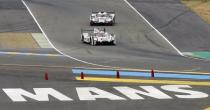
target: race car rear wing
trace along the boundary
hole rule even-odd
[[[93,32],[94,31],[94,27],[93,29],[81,29],[81,33],[86,32]],[[97,28],[101,31],[102,31],[106,32],[106,29],[104,28]]]
[[[94,11],[96,10],[92,10],[92,13],[104,12],[112,14],[115,14],[115,10],[111,11],[100,10]]]

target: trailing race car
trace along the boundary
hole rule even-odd
[[[90,23],[91,27],[93,25],[98,25],[102,24],[107,25],[114,25],[115,23],[115,12],[113,11],[114,12],[109,12],[100,11],[96,12],[92,12],[91,16],[90,17]]]
[[[82,29],[81,32],[81,41],[84,43],[88,43],[94,46],[94,45],[101,44],[110,44],[115,45],[116,43],[115,35],[113,34],[108,33],[105,28],[102,29],[98,28],[94,28],[92,29],[86,30]]]

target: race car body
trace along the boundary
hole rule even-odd
[[[98,12],[92,12],[92,13],[90,17],[90,23],[91,27],[93,25],[114,25],[115,23],[115,12],[108,12],[100,11]]]
[[[92,29],[86,30],[82,29],[81,32],[81,40],[83,43],[87,43],[93,45],[93,46],[99,44],[111,44],[115,45],[116,43],[115,35],[113,34],[109,34],[111,33],[106,32],[105,28],[102,29],[98,28],[94,28]]]

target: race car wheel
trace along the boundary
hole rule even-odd
[[[116,40],[114,40],[113,42],[112,40],[112,45],[116,45]]]
[[[84,36],[82,34],[81,41],[84,42]]]
[[[114,21],[112,21],[108,24],[111,26],[115,25],[114,24]]]
[[[109,26],[112,26],[113,24],[113,22],[108,23]]]
[[[89,39],[91,46],[92,44],[92,39],[91,38]]]
[[[116,24],[115,23],[115,17],[112,22],[112,25]]]
[[[94,42],[94,46],[98,44],[97,43],[96,41],[92,41]]]
[[[95,46],[96,45],[96,41],[92,38],[92,45]]]
[[[90,25],[90,26],[94,26],[92,25],[94,24],[91,20]]]
[[[90,38],[90,44],[93,46],[96,44],[93,38]]]

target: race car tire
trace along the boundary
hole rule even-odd
[[[92,38],[91,37],[89,41],[91,42],[89,42],[92,46]]]
[[[97,44],[95,40],[93,40],[93,46],[95,46]]]
[[[113,20],[111,23],[111,26],[115,25],[114,24]]]
[[[90,44],[93,46],[97,45],[96,44],[96,40],[95,42],[93,38],[90,39]]]
[[[107,25],[112,26],[112,20],[111,22],[107,23]]]
[[[82,34],[81,41],[84,42],[84,36]]]
[[[116,40],[115,40],[111,42],[112,45],[116,45]]]
[[[91,26],[95,25],[94,24],[91,20],[90,25]]]
[[[114,24],[114,21],[112,21],[108,24],[111,26],[115,25]]]
[[[113,18],[112,25],[116,24],[115,23],[115,18]]]

